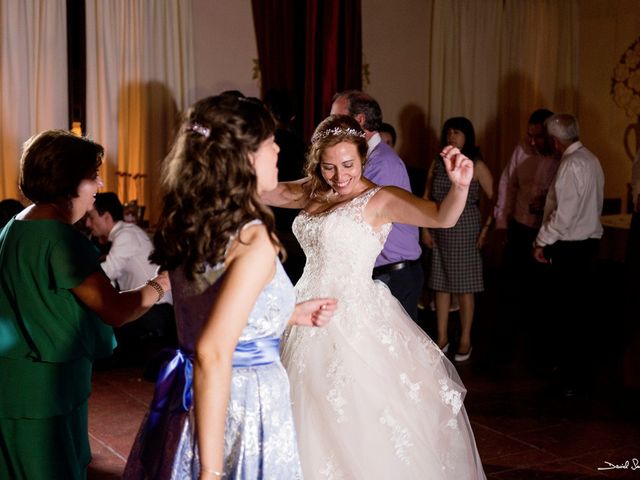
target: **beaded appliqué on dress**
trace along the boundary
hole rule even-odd
[[[410,457],[407,452],[407,448],[412,447],[413,445],[409,431],[406,427],[401,426],[397,420],[391,414],[388,409],[385,409],[380,419],[380,423],[388,426],[391,431],[391,439],[397,456],[403,463],[408,464],[410,463]]]
[[[342,393],[342,388],[349,383],[351,379],[346,372],[342,360],[336,351],[329,365],[326,375],[330,382],[332,388],[328,392],[326,397],[337,416],[336,420],[339,423],[346,421],[345,409],[344,408],[347,402]]]
[[[400,381],[401,385],[405,388],[407,396],[412,402],[416,403],[420,403],[421,400],[420,395],[420,390],[422,382],[412,383],[407,373],[401,373],[400,376]]]
[[[440,395],[442,400],[446,405],[450,405],[454,415],[457,415],[460,410],[462,406],[462,396],[460,392],[450,387],[448,379],[443,378],[439,380],[440,388]],[[449,426],[453,428],[457,428],[457,423],[453,422],[449,422]]]
[[[323,462],[324,466],[320,469],[320,473],[325,479],[330,480],[346,480],[346,478],[337,466],[333,455],[325,458]]]

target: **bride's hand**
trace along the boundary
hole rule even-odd
[[[337,307],[337,300],[330,298],[323,298],[319,299],[314,299],[299,303],[296,305],[289,324],[301,326],[320,327],[326,325],[331,319]]]
[[[470,185],[473,178],[473,162],[463,155],[457,147],[450,146],[446,146],[440,154],[443,159],[447,173],[452,184],[462,187],[467,187]]]

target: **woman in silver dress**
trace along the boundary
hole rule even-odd
[[[313,300],[296,306],[292,286],[278,259],[280,244],[273,231],[273,215],[259,200],[260,194],[277,186],[277,146],[274,141],[275,120],[260,101],[231,95],[221,95],[200,100],[187,113],[173,149],[167,158],[163,176],[165,190],[161,219],[154,238],[155,250],[150,259],[169,270],[173,288],[179,347],[162,367],[150,410],[141,427],[126,466],[124,479],[300,479],[301,474],[290,404],[288,379],[279,359],[279,338],[287,324],[318,326],[326,323],[335,307],[335,301],[328,299]]]

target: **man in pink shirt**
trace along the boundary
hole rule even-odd
[[[540,109],[533,112],[529,118],[527,130],[527,141],[521,142],[515,149],[508,164],[503,171],[499,181],[498,197],[494,210],[494,216],[496,220],[496,229],[506,233],[507,245],[505,251],[505,262],[514,267],[522,267],[532,263],[531,248],[542,222],[545,201],[548,190],[559,166],[559,161],[554,156],[544,125],[545,120],[553,114],[550,110]]]
[[[546,131],[545,122],[552,114],[548,109],[538,109],[530,115],[527,128],[527,138],[517,145],[500,178],[497,201],[493,211],[496,222],[495,240],[501,244],[505,243],[503,252],[504,266],[504,283],[501,289],[500,312],[500,325],[496,332],[496,341],[503,353],[499,360],[501,364],[509,354],[523,353],[522,349],[516,348],[516,339],[519,335],[526,343],[524,351],[527,360],[531,360],[536,369],[547,368],[538,360],[539,353],[532,344],[541,339],[536,325],[540,312],[540,299],[545,297],[544,289],[547,284],[548,266],[536,263],[531,254],[532,246],[542,222],[546,195],[560,163],[553,153],[552,145]]]

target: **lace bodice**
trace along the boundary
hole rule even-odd
[[[307,259],[303,275],[296,287],[299,301],[309,298],[304,294],[312,284],[315,292],[340,298],[347,294],[357,296],[362,289],[369,289],[375,260],[380,252],[393,224],[385,224],[376,231],[363,219],[363,211],[369,200],[379,191],[381,187],[373,187],[346,203],[323,213],[312,214],[302,211],[293,224],[293,231],[301,245]]]

